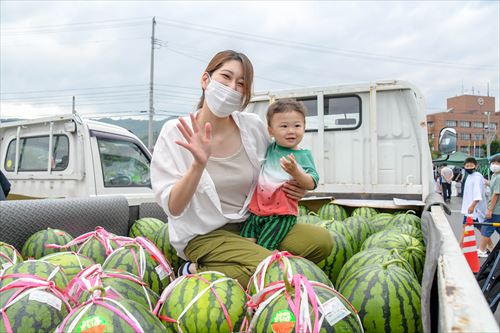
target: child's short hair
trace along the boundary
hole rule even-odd
[[[276,101],[270,105],[269,105],[267,113],[267,120],[268,126],[271,126],[271,122],[274,115],[278,113],[281,113],[294,111],[298,112],[302,114],[304,118],[304,123],[307,110],[303,102],[292,99],[282,99]]]
[[[490,163],[496,162],[494,163],[500,163],[500,155],[496,155],[491,158],[491,162]]]
[[[464,165],[468,163],[473,163],[476,167],[477,165],[477,160],[473,157],[467,157],[464,161]]]

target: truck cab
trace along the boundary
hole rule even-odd
[[[28,120],[0,123],[0,169],[11,183],[11,190],[7,199],[61,198],[66,197],[94,197],[118,195],[125,195],[130,204],[155,201],[151,188],[149,167],[151,159],[151,154],[139,138],[127,130],[118,126],[85,119],[76,114]]]

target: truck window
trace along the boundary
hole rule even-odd
[[[324,127],[325,131],[334,130],[344,130],[355,129],[359,127],[361,123],[361,99],[357,96],[324,96]],[[308,111],[306,119],[306,131],[317,131],[318,127],[317,98],[297,98],[297,100],[302,101],[305,105]]]
[[[104,187],[151,187],[150,181],[149,160],[145,154],[138,145],[133,142],[123,140],[97,137],[97,139],[101,161],[103,176]]]
[[[49,154],[49,135],[41,136],[20,138],[19,161],[18,171],[22,172],[27,171],[47,171]],[[69,150],[69,141],[67,136],[63,135],[53,135],[52,170],[57,171],[61,171],[66,169],[68,164]],[[16,155],[16,139],[13,139],[9,144],[7,150],[6,158],[4,162],[4,169],[11,172],[15,171]]]

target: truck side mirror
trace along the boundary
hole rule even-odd
[[[450,155],[456,152],[457,146],[457,134],[455,129],[446,127],[446,128],[441,129],[439,136],[439,152],[444,155]]]

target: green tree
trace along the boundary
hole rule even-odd
[[[440,155],[440,153],[434,150],[433,149],[434,145],[434,141],[433,139],[429,139],[428,144],[429,142],[429,149],[431,153],[431,159],[433,160],[437,159]]]
[[[495,154],[500,153],[500,140],[496,139],[497,140],[492,141],[490,145],[490,156]],[[486,152],[487,148],[486,144],[484,144],[480,147]]]

